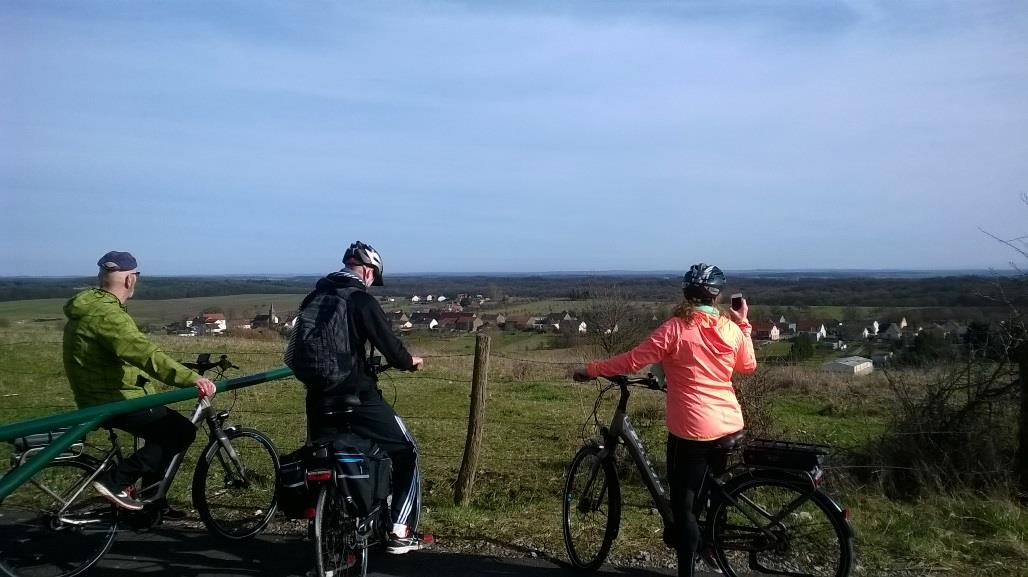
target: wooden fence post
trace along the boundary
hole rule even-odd
[[[454,501],[456,505],[466,505],[470,500],[476,470],[483,437],[490,340],[488,335],[481,333],[477,335],[470,401],[470,407],[466,443],[461,466],[455,486]]]

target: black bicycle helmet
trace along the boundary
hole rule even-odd
[[[353,264],[357,264],[369,267],[374,270],[374,275],[373,286],[383,286],[383,268],[382,259],[379,253],[371,246],[360,241],[356,241],[348,247],[343,258],[343,263],[347,265]]]
[[[683,293],[686,298],[703,299],[714,299],[720,294],[727,281],[723,272],[716,266],[701,263],[692,266],[683,279]]]

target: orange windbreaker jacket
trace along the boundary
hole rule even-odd
[[[604,361],[594,361],[586,368],[591,377],[636,373],[650,364],[661,363],[667,380],[667,400],[666,421],[669,432],[680,438],[694,440],[710,440],[737,432],[744,427],[742,412],[731,381],[733,372],[751,374],[757,366],[750,334],[750,324],[737,325],[724,317],[696,311],[690,323],[676,316],[665,322],[633,350]]]

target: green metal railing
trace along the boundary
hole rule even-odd
[[[84,437],[108,418],[123,414],[196,398],[198,391],[194,388],[185,388],[123,401],[114,402],[7,425],[0,427],[0,442],[10,442],[18,438],[34,434],[51,432],[64,427],[71,427],[43,450],[20,466],[9,471],[0,479],[0,502],[48,463]],[[292,369],[284,367],[260,373],[216,382],[218,393],[225,392],[292,376]]]

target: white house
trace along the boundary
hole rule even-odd
[[[192,328],[195,333],[202,334],[220,334],[227,330],[227,321],[224,314],[220,313],[204,313],[192,319],[188,319],[184,326]]]
[[[873,371],[873,363],[871,359],[857,356],[836,359],[822,364],[821,369],[826,372],[845,374],[856,376],[868,374]]]
[[[430,294],[426,296],[425,300],[429,302],[431,302],[434,300],[434,296],[431,294]]]
[[[823,323],[819,321],[797,321],[796,326],[796,334],[808,334],[815,342],[819,341],[827,336],[827,332]]]
[[[755,338],[762,340],[776,341],[780,339],[780,330],[774,322],[762,322],[764,323],[759,323],[755,330]]]
[[[414,295],[411,299],[411,302],[416,303],[421,301],[421,299],[418,295]]]
[[[438,301],[436,302],[442,302],[447,300],[447,297],[443,296],[444,295],[439,295],[436,300]]]

